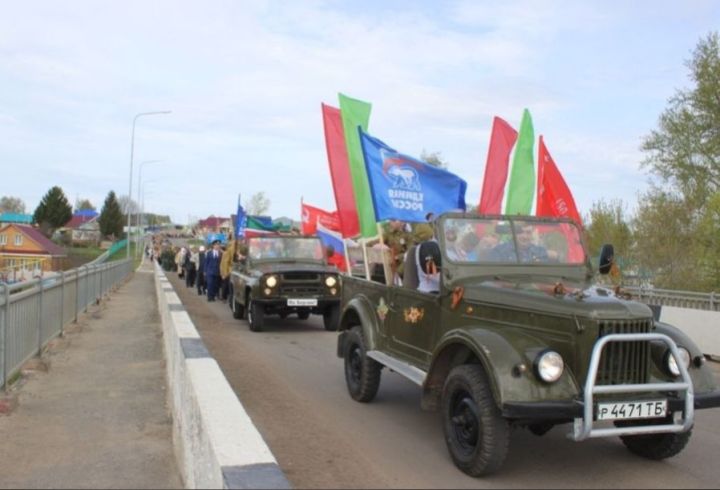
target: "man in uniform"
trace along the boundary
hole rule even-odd
[[[225,252],[222,256],[220,267],[220,275],[221,279],[220,296],[222,300],[226,300],[229,292],[230,276],[234,263],[239,261],[246,257],[247,253],[247,247],[244,242],[231,236]]]
[[[220,266],[222,255],[219,239],[212,242],[212,250],[208,251],[205,258],[205,265],[204,270],[207,281],[207,297],[210,302],[214,301],[218,293],[220,278]]]
[[[414,243],[413,236],[409,231],[406,223],[398,220],[391,220],[384,226],[383,237],[384,244],[390,249],[390,268],[393,280],[390,282],[394,284],[397,277],[402,277],[405,253]]]

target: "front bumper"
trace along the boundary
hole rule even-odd
[[[311,297],[306,298],[294,296],[292,299],[317,299],[317,306],[288,306],[288,298],[285,297],[253,298],[253,302],[264,305],[264,306],[279,310],[285,309],[289,310],[306,309],[313,309],[324,310],[329,307],[335,306],[340,304],[340,298],[331,297],[325,297],[321,298]]]
[[[528,402],[513,402],[503,404],[501,408],[503,417],[516,420],[544,422],[551,421],[561,422],[583,417],[585,405],[582,400],[572,400],[570,401]],[[694,398],[694,409],[700,409],[715,408],[720,407],[720,390],[707,393],[695,393]],[[668,407],[671,412],[683,411],[686,402],[681,398],[670,396],[668,400]]]

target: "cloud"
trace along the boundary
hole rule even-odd
[[[239,191],[245,196],[264,190],[272,202],[271,213],[293,216],[299,213],[299,195],[323,207],[334,208],[322,134],[320,102],[336,104],[338,91],[373,103],[370,131],[402,152],[441,151],[453,170],[467,179],[472,192],[480,187],[492,116],[501,115],[517,126],[523,108],[529,107],[555,158],[579,197],[625,193],[642,184],[638,138],[652,125],[684,68],[670,48],[687,52],[693,46],[676,42],[679,29],[673,19],[682,11],[696,38],[718,8],[700,1],[681,8],[670,3],[645,26],[646,15],[639,7],[557,1],[544,2],[541,8],[528,0],[509,2],[393,3],[348,4],[341,2],[212,1],[208,2],[131,0],[123,4],[87,1],[67,3],[27,2],[9,4],[0,22],[0,125],[7,143],[0,147],[0,157],[17,170],[4,179],[8,186],[26,188],[27,201],[38,199],[51,185],[62,184],[69,194],[91,192],[101,201],[110,189],[127,194],[131,120],[138,112],[172,109],[171,115],[142,118],[136,127],[135,160],[162,159],[164,164],[153,167],[153,202],[182,222],[187,215],[230,214]],[[634,24],[634,37],[624,34]]]

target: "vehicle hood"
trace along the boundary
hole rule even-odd
[[[594,319],[613,319],[646,318],[653,316],[651,310],[644,304],[616,296],[611,289],[586,282],[574,282],[550,279],[546,277],[527,277],[520,278],[467,280],[458,285],[464,288],[463,296],[466,301],[507,307],[516,310],[527,310],[562,315],[569,315]]]

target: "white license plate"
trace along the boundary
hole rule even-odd
[[[287,302],[287,306],[317,306],[319,300],[315,299],[288,299]]]
[[[597,420],[617,420],[632,419],[661,418],[666,416],[667,412],[667,400],[651,400],[647,401],[640,401],[609,403],[598,403]]]

